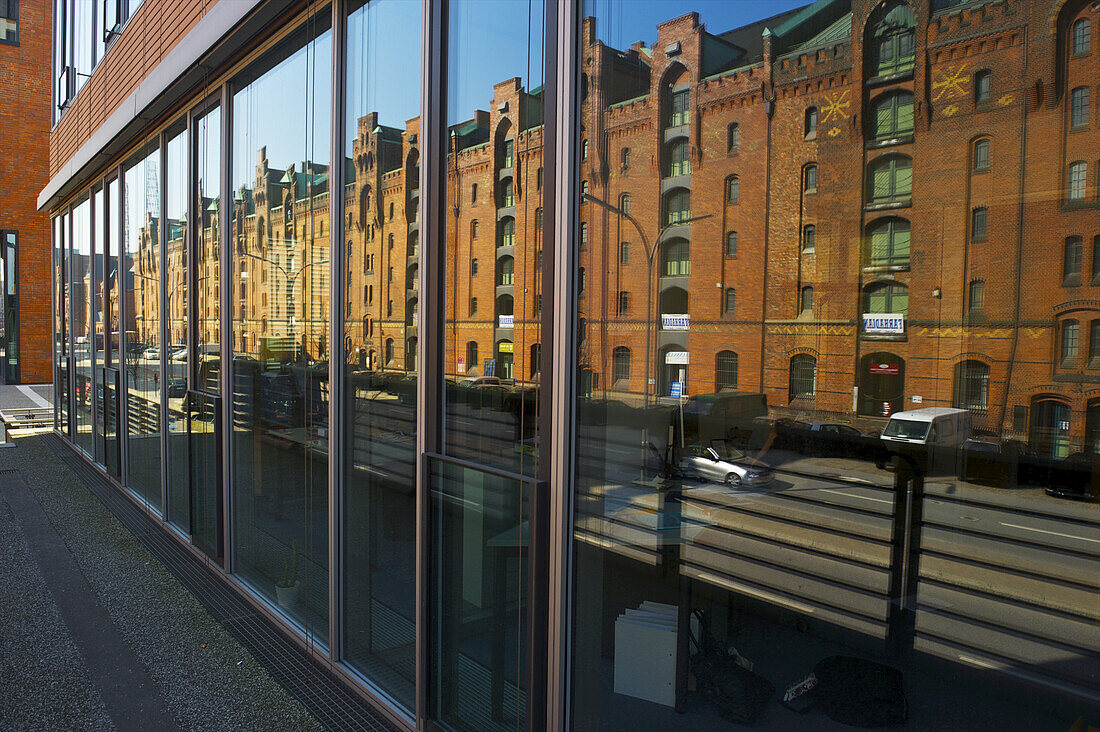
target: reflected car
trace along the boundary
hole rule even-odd
[[[698,477],[707,480],[722,482],[731,487],[741,487],[750,488],[770,485],[774,480],[774,474],[771,468],[762,464],[752,462],[742,451],[729,447],[707,447],[699,445],[692,445],[685,448],[679,467],[684,474]]]
[[[961,447],[959,478],[963,481],[995,486],[1009,487],[1020,483],[1020,460],[1029,455],[1026,444],[1013,440],[1002,440],[989,436],[967,438]]]
[[[166,385],[166,394],[168,398],[182,398],[186,392],[186,382],[184,378],[170,378]]]
[[[1069,455],[1061,461],[1059,465],[1049,472],[1044,491],[1049,496],[1064,499],[1083,501],[1100,502],[1100,454],[1095,453],[1077,452]]]

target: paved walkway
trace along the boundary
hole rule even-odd
[[[323,728],[320,722],[261,665],[88,489],[81,479],[49,448],[46,437],[15,438],[15,447],[0,451],[0,563],[7,575],[0,585],[0,729],[133,730],[307,730]],[[0,388],[0,404],[14,398],[11,385]]]

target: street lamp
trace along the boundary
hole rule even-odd
[[[634,217],[620,208],[585,193],[581,197],[621,216],[631,223],[641,238],[647,258],[647,271],[646,290],[647,300],[645,317],[647,321],[646,333],[644,403],[645,407],[649,407],[649,394],[651,359],[653,342],[656,337],[657,328],[650,336],[649,329],[650,317],[652,313],[653,269],[654,258],[664,236],[673,228],[712,217],[711,214],[689,217],[662,225],[658,230],[651,247],[642,227]]]
[[[259,255],[244,251],[243,256],[250,257],[270,265],[279,271],[284,277],[286,281],[286,309],[290,329],[293,330],[295,326],[295,315],[292,306],[293,292],[293,282],[308,268],[315,265],[327,264],[331,261],[328,257],[308,262],[291,272],[278,263]]]

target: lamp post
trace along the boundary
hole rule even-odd
[[[651,246],[642,227],[632,215],[615,206],[586,193],[581,197],[621,216],[632,224],[642,241],[647,258],[646,294],[647,298],[645,316],[647,323],[646,330],[644,404],[648,409],[652,347],[658,330],[654,328],[652,336],[649,331],[653,312],[652,302],[654,257],[665,235],[673,228],[709,218],[711,214],[689,217],[662,225],[658,230]]]
[[[293,298],[293,282],[308,268],[315,265],[327,264],[331,260],[327,257],[319,260],[313,260],[304,264],[300,267],[291,272],[279,264],[265,257],[248,252],[242,252],[243,256],[251,257],[272,266],[280,272],[284,277],[286,281],[286,303],[287,317],[292,330],[295,325],[295,318],[291,301]]]

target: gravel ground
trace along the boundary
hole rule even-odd
[[[38,437],[16,439],[16,447],[0,451],[0,469],[19,469],[122,636],[147,669],[181,728],[195,730],[303,730],[324,729],[304,706],[279,685],[227,631],[210,617],[198,601],[132,536]],[[11,697],[13,689],[25,689],[30,682],[48,694],[52,678],[33,672],[30,679],[0,678],[0,697]],[[74,718],[64,717],[65,725],[40,725],[49,728],[73,728]],[[64,629],[53,610],[54,636]],[[56,664],[50,649],[38,650],[39,654]],[[48,600],[48,592],[38,578],[38,594]],[[70,658],[75,651],[64,632]],[[8,600],[7,591],[0,591],[0,601]],[[6,715],[0,719],[0,726],[7,726]]]
[[[71,638],[35,561],[31,556],[26,539],[8,504],[0,500],[0,564],[7,570],[0,586],[0,729],[42,729],[111,730],[113,726],[81,656]]]

